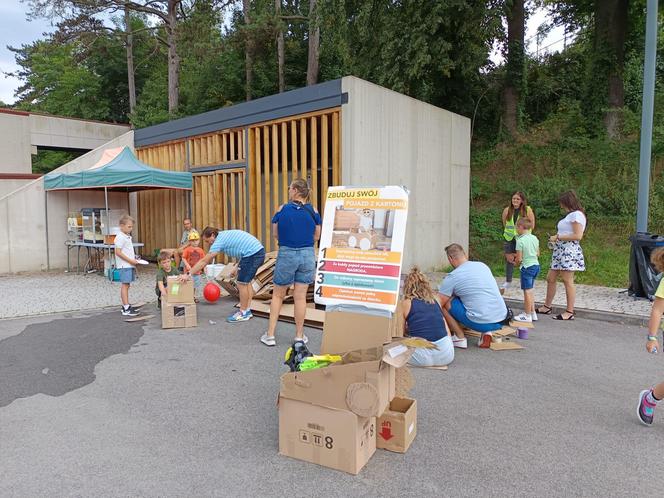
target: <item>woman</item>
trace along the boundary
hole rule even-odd
[[[441,308],[426,276],[415,266],[406,277],[404,284],[402,308],[408,334],[412,337],[421,337],[435,344],[438,349],[416,348],[409,362],[415,366],[443,366],[452,362],[454,358],[454,349],[452,341],[448,333]]]
[[[569,191],[562,194],[559,198],[560,207],[567,213],[565,217],[557,223],[557,234],[549,238],[549,243],[553,245],[552,263],[547,276],[547,291],[544,305],[537,308],[537,313],[544,314],[551,314],[552,310],[551,306],[556,292],[556,281],[559,275],[562,279],[565,287],[567,304],[566,311],[552,318],[559,320],[573,320],[575,315],[574,310],[575,296],[574,273],[578,271],[585,271],[585,264],[583,252],[580,243],[586,227],[587,219],[584,211],[574,191]]]
[[[281,206],[272,219],[273,237],[278,240],[279,248],[274,274],[274,288],[270,308],[269,327],[267,333],[262,336],[260,341],[267,346],[276,346],[275,331],[283,301],[289,287],[294,284],[294,315],[296,327],[296,340],[308,341],[303,331],[306,308],[306,295],[309,285],[314,282],[316,257],[314,251],[314,244],[320,237],[321,219],[319,214],[308,201],[310,189],[305,179],[295,179],[289,187],[289,202]]]
[[[531,222],[532,226],[531,230],[535,229],[535,217],[533,211],[527,204],[527,200],[525,195],[522,191],[517,191],[512,194],[509,206],[505,207],[502,213],[503,233],[504,241],[504,253],[506,261],[505,269],[506,279],[501,288],[502,293],[506,289],[510,287],[512,281],[516,255],[516,223],[519,218],[528,218]]]

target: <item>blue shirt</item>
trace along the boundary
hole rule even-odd
[[[431,303],[418,299],[412,299],[410,311],[406,319],[408,326],[408,334],[413,337],[420,337],[432,342],[436,342],[448,335],[444,324],[442,311],[440,307],[437,303]]]
[[[212,253],[222,252],[231,257],[240,259],[244,257],[250,256],[255,254],[264,248],[260,241],[252,235],[242,230],[226,230],[218,233],[209,251]]]
[[[314,233],[317,225],[321,225],[321,219],[319,213],[315,212],[311,204],[300,204],[293,202],[289,202],[283,206],[272,218],[272,223],[278,224],[278,237],[279,245],[284,247],[297,248],[313,247],[314,243]]]
[[[466,309],[467,318],[477,323],[498,323],[505,319],[507,314],[507,308],[498,288],[496,281],[487,265],[481,262],[467,261],[448,274],[440,285],[439,292],[444,295],[450,297],[454,296],[459,297]]]

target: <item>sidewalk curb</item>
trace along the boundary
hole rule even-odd
[[[597,320],[612,323],[618,323],[642,327],[647,327],[649,320],[649,316],[644,316],[593,310],[581,308],[575,308],[575,317],[593,320]],[[505,302],[512,307],[519,307],[523,306],[523,301],[518,299],[504,298]],[[557,314],[565,311],[565,307],[555,305],[551,306],[553,310],[552,314]],[[540,315],[541,317],[552,315]]]

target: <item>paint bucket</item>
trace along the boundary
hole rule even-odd
[[[517,334],[519,339],[528,339],[528,329],[526,328],[517,328]]]

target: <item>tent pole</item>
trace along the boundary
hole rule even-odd
[[[110,220],[108,201],[108,194],[107,187],[104,187],[105,204],[106,210],[106,231],[108,232],[110,228],[109,226]],[[110,267],[111,255],[111,249],[109,248],[108,253],[109,265]],[[104,237],[104,239],[106,234],[101,233]],[[104,244],[106,244],[106,240],[103,240]],[[112,271],[111,273],[111,282],[112,280]],[[104,252],[102,253],[105,253],[105,249]],[[105,267],[105,262],[104,265]]]
[[[46,238],[46,251],[47,267],[47,271],[50,271],[50,254],[49,245],[48,214],[48,192],[45,188],[44,192],[45,194],[45,216]]]

